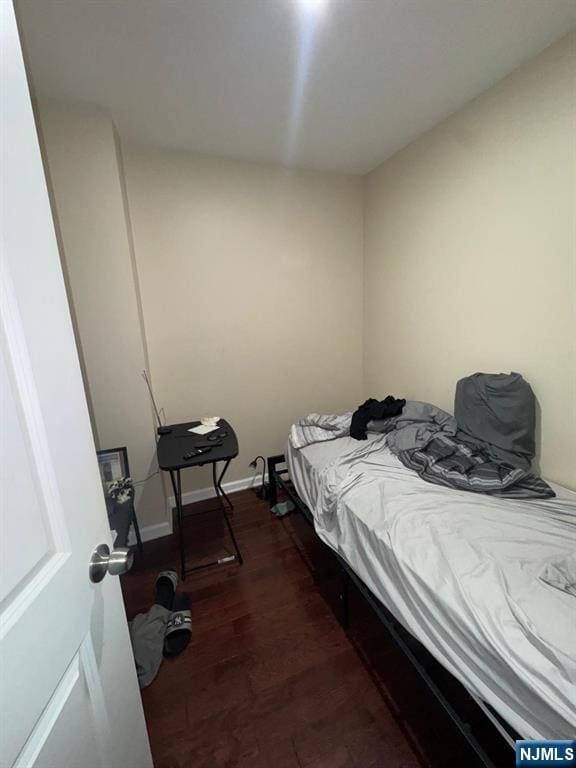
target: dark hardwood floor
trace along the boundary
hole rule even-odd
[[[334,560],[297,513],[278,521],[270,514],[269,507],[248,490],[231,496],[235,506],[233,524],[245,560],[244,564],[211,568],[190,575],[178,588],[191,594],[194,638],[182,656],[164,661],[156,680],[141,693],[156,768],[207,768],[247,766],[258,768],[461,768],[474,765],[472,755],[405,660],[390,642],[360,595],[351,594],[351,628],[346,634],[336,619],[340,578]],[[129,618],[151,606],[157,572],[166,568],[178,568],[177,539],[173,536],[145,544],[145,553],[121,581]],[[189,557],[198,563],[231,552],[223,520],[217,513],[191,514],[184,523]],[[214,500],[187,507],[187,513],[199,513],[214,505]]]

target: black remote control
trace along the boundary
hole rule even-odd
[[[211,446],[209,447],[200,447],[192,449],[191,451],[184,454],[183,457],[184,460],[189,460],[197,456],[205,454],[211,450]]]

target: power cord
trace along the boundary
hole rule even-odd
[[[258,498],[264,500],[268,498],[268,486],[265,482],[265,475],[266,463],[264,457],[260,455],[258,455],[250,462],[249,466],[257,471],[258,461],[261,460],[262,462],[262,471],[261,484],[259,488],[255,488],[254,490]],[[255,476],[256,478],[256,471]]]
[[[137,481],[133,481],[134,486],[142,484],[146,482],[153,477],[159,474],[160,473],[160,469],[158,469],[152,473],[145,478]]]

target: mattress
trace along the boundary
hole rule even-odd
[[[538,577],[547,562],[576,551],[576,493],[552,484],[557,493],[556,499],[536,500],[500,499],[428,484],[406,467],[386,448],[384,435],[369,435],[368,441],[360,443],[347,437],[295,449],[288,445],[287,460],[292,482],[312,513],[318,536],[337,552],[405,628],[476,697],[488,703],[525,739],[575,738],[576,727],[576,598],[541,581]]]

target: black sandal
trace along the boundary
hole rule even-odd
[[[176,593],[171,615],[167,624],[164,642],[164,648],[163,652],[165,657],[171,657],[180,654],[188,645],[191,639],[192,627],[192,622],[190,606],[190,598],[188,594],[184,593]]]
[[[178,581],[178,577],[175,571],[167,570],[169,571],[161,571],[156,578],[155,587],[155,597],[154,602],[172,611],[176,588]]]

